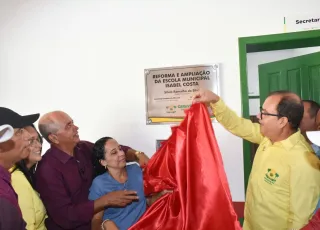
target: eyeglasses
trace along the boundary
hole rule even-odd
[[[36,138],[30,138],[32,139],[28,139],[30,147],[31,146],[35,146],[33,145],[40,144],[41,146],[42,143],[40,139]]]
[[[31,146],[32,146],[36,144],[37,143],[42,144],[42,137],[36,138],[30,138],[30,135],[25,133],[25,129],[21,128],[22,129],[18,129],[14,134],[15,136],[20,137],[25,141],[27,141],[30,147]],[[27,136],[29,137],[26,137]]]
[[[283,117],[285,117],[279,114],[275,114],[263,112],[263,108],[261,106],[260,109],[260,119],[262,120],[263,119],[263,115],[268,116]]]

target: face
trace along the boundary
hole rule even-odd
[[[316,122],[317,130],[320,130],[320,111],[319,109],[316,117]]]
[[[305,102],[303,103],[304,107],[304,111],[303,118],[301,122],[299,127],[302,133],[305,135],[305,132],[308,131],[316,131],[318,127],[317,126],[317,119],[315,118],[311,118],[309,111],[311,107],[310,103]]]
[[[58,112],[54,115],[53,119],[54,119],[56,124],[57,124],[58,131],[55,133],[50,135],[49,137],[52,142],[58,145],[69,146],[76,145],[80,140],[79,136],[78,131],[79,128],[76,126],[71,118],[68,114],[62,112]]]
[[[32,166],[34,165],[42,159],[41,152],[42,145],[41,142],[40,138],[37,132],[33,127],[29,126],[25,128],[29,133],[31,137],[30,147],[30,153],[28,157],[26,158],[27,164],[28,165]]]
[[[100,162],[102,166],[106,167],[107,165],[107,168],[120,169],[124,168],[126,165],[126,159],[124,151],[121,148],[121,147],[116,140],[112,139],[109,139],[105,144],[105,159]]]
[[[5,152],[5,154],[3,154],[3,158],[4,158],[7,164],[8,165],[5,166],[10,167],[19,161],[23,159],[25,159],[29,156],[30,152],[31,135],[29,133],[26,129],[14,129],[14,134],[12,138],[8,141],[1,144],[1,150]]]
[[[261,129],[261,134],[267,137],[272,140],[274,138],[272,137],[277,137],[283,128],[287,125],[288,121],[288,119],[284,117],[280,117],[278,116],[277,107],[280,101],[281,97],[280,95],[272,95],[267,98],[264,103],[261,109],[261,112],[256,116],[259,120],[260,125]]]

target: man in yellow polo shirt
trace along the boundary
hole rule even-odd
[[[304,110],[301,99],[294,93],[287,91],[280,91],[272,93],[265,101],[258,116],[259,123],[253,123],[248,119],[241,118],[228,108],[222,100],[217,95],[210,91],[206,90],[201,90],[194,95],[193,101],[209,104],[212,109],[218,121],[228,130],[232,133],[251,142],[259,144],[253,164],[246,195],[244,230],[287,230],[300,229],[307,224],[313,213],[319,198],[320,190],[320,172],[318,166],[318,159],[305,139],[301,134],[298,128],[302,118]]]

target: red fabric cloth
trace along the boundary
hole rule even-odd
[[[312,218],[309,222],[308,225],[301,229],[304,230],[320,230],[320,209],[319,209]]]
[[[214,133],[211,120],[206,107],[202,104],[195,104],[186,112],[186,116],[179,126],[172,128],[172,134],[169,138],[150,160],[144,171],[145,194],[148,195],[159,192],[166,189],[175,191],[171,194],[166,194],[152,205],[135,225],[130,228],[130,230],[220,230],[237,230],[241,229],[237,216],[233,208],[231,196],[226,176],[224,169],[221,154]]]

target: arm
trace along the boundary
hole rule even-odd
[[[236,113],[229,109],[224,102],[221,99],[215,103],[210,103],[210,106],[213,111],[216,118],[226,129],[235,135],[244,139],[251,142],[255,143],[260,144],[263,138],[263,137],[260,132],[260,125],[256,123],[254,123],[250,120],[239,117]]]
[[[105,220],[103,223],[103,230],[119,230],[119,229],[113,221],[109,220]]]
[[[149,207],[157,200],[161,197],[161,193],[156,193],[158,194],[154,194],[146,198],[147,206]]]
[[[93,218],[91,224],[91,229],[94,230],[101,230],[102,220],[103,215],[104,211],[103,211],[96,213]]]
[[[0,230],[14,229],[15,230],[24,230],[26,229],[26,225],[18,210],[15,206],[13,206],[11,202],[10,202],[6,199],[4,197],[0,197]]]
[[[172,193],[173,191],[168,190],[164,190],[160,192],[152,195],[148,197],[147,198],[147,204],[149,207],[160,198],[166,194],[168,193]]]
[[[319,174],[318,170],[311,168],[310,165],[302,164],[295,167],[290,167],[290,194],[289,213],[289,217],[288,221],[289,225],[289,229],[300,229],[307,224],[310,218],[314,212],[315,207],[318,202],[319,198]]]
[[[126,154],[126,160],[127,162],[131,162],[135,161],[137,162],[142,166],[146,165],[148,163],[149,159],[143,152],[138,152],[140,151],[135,150],[130,147],[122,145],[121,146],[123,150]]]
[[[103,197],[95,201],[90,201],[88,200],[82,203],[74,204],[69,196],[67,191],[64,186],[63,177],[60,172],[47,165],[46,166],[42,165],[42,167],[37,169],[36,176],[36,184],[42,200],[51,218],[60,226],[65,229],[74,229],[83,224],[90,223],[94,214],[95,213],[102,210],[106,204],[105,198]]]
[[[128,146],[122,145],[121,146],[122,150],[125,152],[126,156],[126,161],[129,162],[137,162],[142,166],[146,165],[149,160],[149,158],[142,152],[140,152]],[[88,149],[93,149],[94,144],[90,142],[86,141],[83,141],[83,143],[85,143],[87,145]]]
[[[36,220],[34,204],[33,199],[33,193],[35,192],[23,174],[19,171],[14,171],[12,174],[12,185],[15,191],[18,195],[18,201],[22,214],[23,218],[26,223],[26,229],[29,230],[34,230],[35,228]]]

